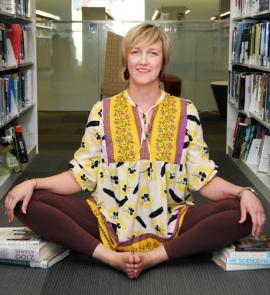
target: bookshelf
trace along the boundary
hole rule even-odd
[[[234,134],[238,113],[244,114],[248,120],[265,128],[267,135],[270,129],[270,94],[269,90],[270,55],[270,0],[261,0],[251,1],[241,0],[239,1],[231,0],[229,57],[229,81],[227,115],[227,128],[226,149],[227,153],[233,160],[235,164],[239,167],[264,197],[270,202],[270,165],[267,173],[258,171],[258,165],[253,165],[247,164],[247,158],[241,159],[232,157],[234,143]],[[256,89],[257,93],[249,96],[252,90],[249,89]],[[244,105],[239,101],[244,98]]]
[[[21,165],[21,173],[16,173],[12,172],[3,176],[0,169],[0,199],[2,199],[16,180],[38,152],[38,136],[37,113],[37,94],[36,39],[35,2],[35,0],[8,0],[0,2],[0,26],[1,32],[0,47],[1,51],[0,66],[0,79],[12,80],[11,85],[9,89],[10,93],[6,96],[0,95],[0,114],[0,132],[2,133],[9,124],[13,124],[21,125],[23,129],[23,134],[29,158],[29,162]],[[20,46],[15,47],[9,34],[13,29],[14,24],[21,29],[21,36]],[[2,91],[4,89],[2,83]],[[19,91],[17,87],[21,87]],[[3,153],[1,156],[3,161]],[[17,81],[15,86],[14,81]],[[19,47],[19,54],[17,52]]]

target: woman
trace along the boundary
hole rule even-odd
[[[70,171],[49,177],[29,180],[18,185],[9,192],[5,201],[5,208],[9,221],[13,221],[14,213],[23,223],[48,240],[60,243],[70,248],[98,259],[126,273],[129,278],[137,278],[142,271],[157,264],[171,259],[219,249],[252,232],[257,237],[261,231],[265,220],[264,209],[255,194],[248,188],[242,188],[216,176],[217,168],[213,161],[209,160],[208,150],[203,138],[201,126],[197,110],[190,101],[174,97],[160,89],[160,79],[171,55],[171,46],[168,36],[159,28],[151,24],[141,24],[131,29],[124,39],[122,44],[123,76],[128,82],[127,90],[111,98],[96,103],[90,114],[81,145],[70,164]],[[194,206],[189,191],[193,190],[215,202]],[[86,201],[73,199],[63,196],[79,192],[82,189],[91,193]]]

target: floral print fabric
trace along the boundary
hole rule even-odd
[[[209,160],[208,148],[203,140],[203,135],[197,110],[190,101],[175,97],[163,92],[161,98],[154,107],[153,113],[147,133],[141,146],[142,130],[136,107],[128,98],[127,90],[115,96],[104,100],[95,104],[90,114],[80,148],[74,153],[74,158],[70,163],[70,170],[72,174],[83,189],[92,193],[87,202],[97,217],[102,241],[107,247],[121,251],[133,250],[138,251],[148,251],[178,235],[185,213],[192,202],[190,191],[199,189],[212,179],[217,172],[217,168],[213,161]]]

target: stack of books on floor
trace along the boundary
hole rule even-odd
[[[0,264],[10,264],[34,267],[41,268],[49,268],[69,255],[70,251],[61,245],[56,244],[52,242],[45,241],[39,236],[34,233],[29,228],[25,227],[0,227]]]
[[[270,235],[260,235],[257,239],[250,235],[241,239],[234,244],[219,251],[214,253],[212,259],[216,264],[222,268],[227,271],[240,270],[246,270],[261,269],[270,268]]]

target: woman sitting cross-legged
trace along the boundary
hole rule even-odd
[[[28,180],[14,187],[8,194],[5,201],[5,210],[10,222],[14,219],[14,214],[23,223],[45,239],[62,244],[69,248],[102,261],[126,273],[129,278],[138,278],[142,271],[165,261],[220,249],[251,232],[254,236],[258,236],[262,229],[265,219],[265,213],[260,201],[253,192],[246,188],[233,184],[217,176],[217,166],[209,158],[208,148],[203,139],[202,129],[197,110],[191,101],[173,96],[160,89],[160,81],[171,54],[171,43],[165,32],[151,24],[140,24],[129,31],[122,43],[123,77],[128,83],[127,89],[119,94],[95,104],[90,114],[80,148],[76,151],[69,165],[69,171],[49,177]],[[213,201],[202,205],[193,205],[190,191],[199,191],[201,195]],[[89,197],[85,200],[67,197],[82,190],[89,191]]]

